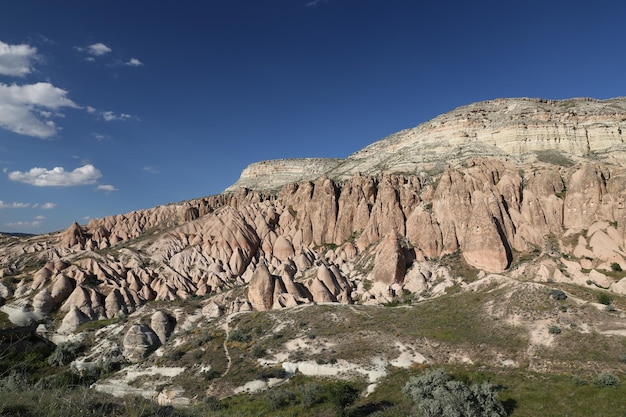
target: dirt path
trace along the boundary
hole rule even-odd
[[[223,344],[224,351],[227,359],[227,365],[225,370],[221,376],[222,377],[226,376],[229,372],[231,368],[232,363],[232,359],[228,347],[228,342],[230,334],[230,323],[233,317],[241,313],[233,313],[228,316],[225,321],[221,326],[225,331],[226,335]]]

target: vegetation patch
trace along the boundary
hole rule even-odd
[[[575,163],[564,154],[556,150],[540,150],[535,152],[538,161],[554,165],[565,167],[571,167]]]

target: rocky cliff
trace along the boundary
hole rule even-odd
[[[303,180],[313,180],[326,173],[331,169],[338,165],[342,160],[329,158],[303,158],[299,159],[283,159],[257,162],[250,165],[244,169],[238,181],[224,191],[228,192],[232,192],[242,187],[245,188],[265,190],[274,190],[287,183],[296,182]]]
[[[622,133],[626,120],[625,99],[600,101],[585,99],[561,101],[509,99],[472,104],[455,110],[416,127],[385,138],[343,160],[308,159],[258,163],[246,169],[236,186],[222,194],[89,221],[87,225],[72,224],[65,232],[42,236],[0,236],[1,296],[11,320],[20,324],[48,319],[48,329],[58,336],[70,334],[83,323],[133,314],[150,302],[202,299],[207,318],[246,311],[279,309],[314,303],[381,304],[409,296],[418,301],[442,294],[451,286],[464,286],[490,273],[537,282],[559,282],[626,295],[626,210],[626,185]],[[130,359],[137,360],[168,341],[176,319],[159,315],[153,322],[130,326],[123,344]]]
[[[441,115],[414,128],[402,130],[368,146],[345,159],[316,161],[318,169],[313,169],[310,175],[302,173],[300,179],[312,179],[324,174],[333,179],[344,180],[357,173],[372,175],[380,173],[406,173],[411,174],[440,172],[446,164],[457,163],[476,156],[507,157],[520,160],[548,153],[563,154],[575,162],[586,156],[622,162],[626,157],[626,147],[623,142],[626,131],[626,97],[603,100],[580,98],[565,100],[553,100],[518,98],[514,99],[500,99],[470,104]],[[231,191],[241,186],[253,189],[269,189],[295,181],[302,163],[299,159],[257,162],[243,171],[241,179],[226,191]]]

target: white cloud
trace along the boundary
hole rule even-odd
[[[96,109],[90,106],[86,106],[86,111],[91,114],[94,113],[95,113]]]
[[[0,200],[0,209],[13,208],[26,208],[30,207],[30,203],[12,202],[14,203],[5,203],[4,201]]]
[[[126,64],[126,65],[131,66],[142,66],[143,64],[139,59],[135,58],[131,58]]]
[[[36,219],[33,221],[29,222],[23,221],[7,223],[4,224],[6,227],[14,229],[36,229],[40,227],[43,219]]]
[[[79,108],[79,106],[67,97],[68,92],[46,82],[39,82],[34,84],[20,85],[13,84],[9,85],[0,83],[0,125],[6,129],[19,134],[42,138],[54,136],[59,129],[52,120],[42,120],[37,115],[47,117],[49,112],[43,109],[56,110],[64,107]]]
[[[22,77],[32,72],[31,64],[37,57],[37,49],[26,44],[10,45],[0,41],[0,75],[15,76]]]
[[[155,168],[150,166],[147,166],[143,168],[143,170],[149,173],[154,174],[159,174],[160,172],[159,170]]]
[[[43,187],[50,186],[76,186],[92,184],[102,176],[101,172],[92,165],[88,164],[75,169],[74,171],[66,171],[61,167],[56,167],[51,170],[44,168],[36,167],[27,172],[15,171],[8,174],[10,180]]]
[[[118,190],[115,186],[111,185],[99,185],[97,188],[97,190],[104,191],[108,194],[108,193],[116,191],[118,191]]]
[[[55,203],[48,202],[41,205],[40,208],[44,210],[48,210],[56,208],[57,204]]]
[[[102,117],[105,121],[126,120],[135,119],[135,117],[131,115],[123,113],[119,114],[115,114],[115,113],[111,111],[101,112]]]
[[[110,139],[110,136],[97,133],[92,133],[92,136],[98,141],[102,141]]]
[[[111,52],[112,50],[111,48],[106,45],[102,43],[94,43],[96,44],[89,45],[86,50],[90,55],[99,56],[101,56]]]

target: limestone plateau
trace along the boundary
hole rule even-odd
[[[525,281],[567,283],[626,295],[626,278],[616,277],[615,271],[626,270],[626,145],[626,98],[558,100],[522,99],[496,99],[464,106],[374,143],[344,159],[314,159],[263,161],[246,168],[237,183],[221,194],[93,220],[86,225],[72,224],[66,231],[38,236],[0,236],[2,310],[19,326],[43,320],[39,330],[55,341],[72,334],[82,323],[131,315],[152,302],[201,299],[203,318],[210,320],[233,313],[288,308],[314,303],[379,304],[410,295],[417,301],[439,296],[451,287],[469,288],[471,281],[496,276]],[[184,319],[169,310],[126,328],[120,347],[129,360],[141,359],[166,341]]]

